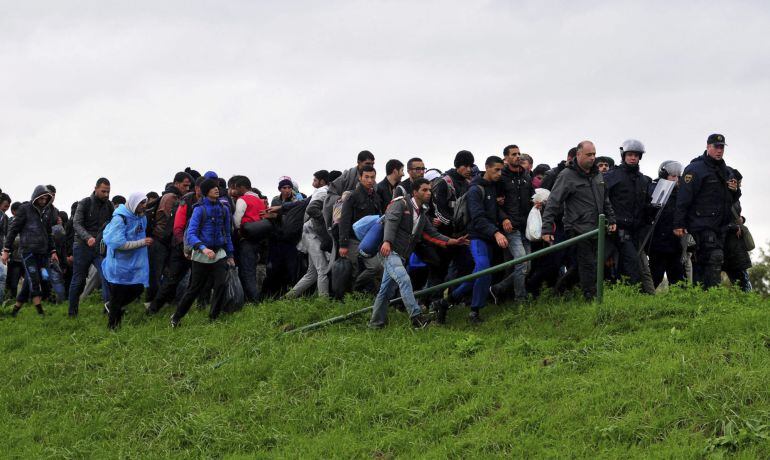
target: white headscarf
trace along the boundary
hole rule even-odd
[[[141,192],[134,192],[128,198],[126,206],[132,213],[136,214],[136,209],[141,202],[146,200],[146,195]]]

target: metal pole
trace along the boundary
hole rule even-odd
[[[606,218],[604,214],[599,215],[597,234],[597,260],[596,300],[600,305],[603,301],[604,276],[605,258],[605,245],[606,223]]]
[[[478,272],[467,275],[415,292],[414,296],[419,297],[457,285],[507,268],[566,248],[580,241],[596,237],[599,235],[600,230],[596,229],[573,238],[550,246],[524,256],[486,269]],[[285,334],[289,334],[309,331],[332,324],[338,323],[373,310],[373,306],[369,306],[358,310],[294,329],[285,332]],[[393,304],[403,299],[400,297],[390,301],[389,304]]]

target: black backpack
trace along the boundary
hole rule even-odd
[[[286,212],[282,213],[280,226],[279,229],[279,235],[280,239],[287,242],[298,243],[301,239],[304,222],[305,211],[310,200],[303,200],[302,203],[292,207]]]

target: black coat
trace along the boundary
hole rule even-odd
[[[454,234],[454,226],[452,222],[456,201],[465,194],[468,190],[470,183],[465,177],[457,173],[456,169],[450,169],[446,173],[432,188],[432,202],[434,205],[434,210],[433,215],[442,223],[438,226],[437,230],[443,234],[450,235]]]
[[[640,172],[638,166],[630,166],[624,163],[606,173],[604,177],[610,201],[615,214],[616,221],[618,228],[634,233],[646,233],[651,222],[651,211],[650,204],[651,198],[649,190],[652,180]]]
[[[481,239],[490,242],[495,242],[495,233],[501,232],[501,228],[500,224],[502,215],[500,208],[497,202],[497,185],[484,179],[483,177],[478,177],[473,180],[466,199],[467,204],[470,217],[468,236],[473,239]]]
[[[339,224],[339,246],[347,249],[350,238],[355,239],[355,235],[353,231],[352,225],[363,217],[371,215],[382,215],[382,206],[378,194],[373,191],[370,193],[361,185],[359,184],[342,206],[342,212]]]
[[[506,166],[502,172],[502,176],[499,183],[503,190],[505,198],[505,201],[502,209],[503,219],[509,219],[516,230],[523,230],[526,226],[528,215],[532,206],[531,201],[534,190],[531,184],[531,176],[522,168],[517,172],[512,171]]]
[[[23,253],[31,253],[41,255],[46,255],[54,252],[55,248],[52,233],[52,227],[55,223],[54,208],[50,203],[42,208],[37,207],[34,203],[41,196],[49,193],[45,186],[37,186],[32,196],[31,201],[23,203],[18,209],[15,217],[11,223],[9,231],[5,240],[5,249],[12,250],[10,246],[18,234],[20,241],[19,250]]]
[[[724,232],[733,220],[731,207],[740,197],[740,190],[730,191],[726,183],[733,178],[733,173],[726,165],[724,160],[716,161],[705,153],[694,159],[685,169],[679,183],[679,193],[677,199],[677,210],[674,223],[676,228],[685,228],[691,233],[707,230],[718,232]]]
[[[100,241],[102,231],[106,225],[111,219],[114,209],[114,205],[108,200],[100,200],[96,198],[94,192],[89,196],[79,201],[73,219],[73,227],[75,234],[74,245],[83,244],[92,237]]]

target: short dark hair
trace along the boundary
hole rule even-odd
[[[509,149],[513,149],[514,148],[518,149],[520,147],[516,146],[518,145],[512,144],[505,147],[504,146],[503,152],[503,156],[506,156],[508,152]]]
[[[16,201],[18,202],[13,202],[10,208],[12,212],[16,212],[18,209],[22,204],[23,203]]]
[[[0,193],[0,204],[5,203],[3,202],[8,202],[10,203],[12,201],[9,195],[5,193]]]
[[[596,164],[603,163],[607,163],[611,168],[615,166],[614,160],[610,157],[606,156],[600,156],[596,158],[595,163]]]
[[[180,183],[184,181],[186,179],[188,179],[191,183],[194,182],[193,176],[187,172],[183,171],[180,171],[175,174],[173,181],[173,183]]]
[[[582,141],[579,145],[578,143],[578,147],[574,147],[569,150],[568,153],[568,159],[574,159],[576,156],[578,148],[579,147],[582,145]]]
[[[423,162],[423,160],[421,158],[417,157],[412,157],[414,158],[410,158],[407,163],[407,168],[410,169],[415,162]]]
[[[487,167],[491,166],[495,164],[502,164],[504,163],[502,159],[500,157],[496,156],[493,155],[488,157],[485,162],[485,166]]]
[[[427,184],[430,185],[430,181],[428,180],[423,177],[417,179],[412,182],[412,192],[417,192],[423,184]]]
[[[400,160],[396,159],[390,159],[386,164],[386,169],[385,174],[388,175],[403,168],[404,166],[402,162]]]
[[[238,175],[233,178],[232,186],[237,187],[245,187],[251,190],[252,186],[250,179],[247,177],[242,175]]]
[[[194,184],[195,187],[200,187],[204,180],[206,180],[206,178],[202,176],[200,176],[195,179]]]
[[[62,224],[66,224],[69,218],[67,213],[64,211],[59,211],[58,215],[61,220],[62,220]]]
[[[367,150],[364,150],[358,153],[357,160],[359,162],[363,162],[368,160],[375,161],[375,157],[374,156],[371,152]]]
[[[333,170],[329,172],[329,183],[331,183],[342,175],[341,171],[337,170]]]
[[[109,180],[108,179],[104,177],[99,177],[101,178],[97,179],[95,187],[97,187],[97,188],[103,184],[109,186],[111,185]]]
[[[55,186],[49,184],[48,186],[47,184],[45,188],[49,191],[48,192],[55,195],[57,193],[56,188]]]
[[[364,166],[359,172],[359,177],[363,175],[364,172],[374,172],[376,175],[376,171],[375,168],[373,166],[367,165],[368,166]]]
[[[322,181],[327,184],[329,183],[329,172],[326,170],[319,170],[314,173],[313,176],[320,181]]]
[[[462,166],[472,167],[475,161],[473,154],[469,151],[465,150],[461,150],[455,155],[454,162],[454,167],[458,168]]]
[[[146,194],[146,198],[149,199],[157,199],[159,198],[159,194],[157,192],[151,191],[150,192]]]
[[[201,176],[199,172],[195,170],[190,167],[186,167],[184,171],[184,172],[188,173],[191,177],[191,182]],[[177,182],[182,182],[180,181],[174,181]]]
[[[112,198],[111,203],[112,201],[113,205],[126,204],[127,201],[126,198],[120,195],[116,195]]]

